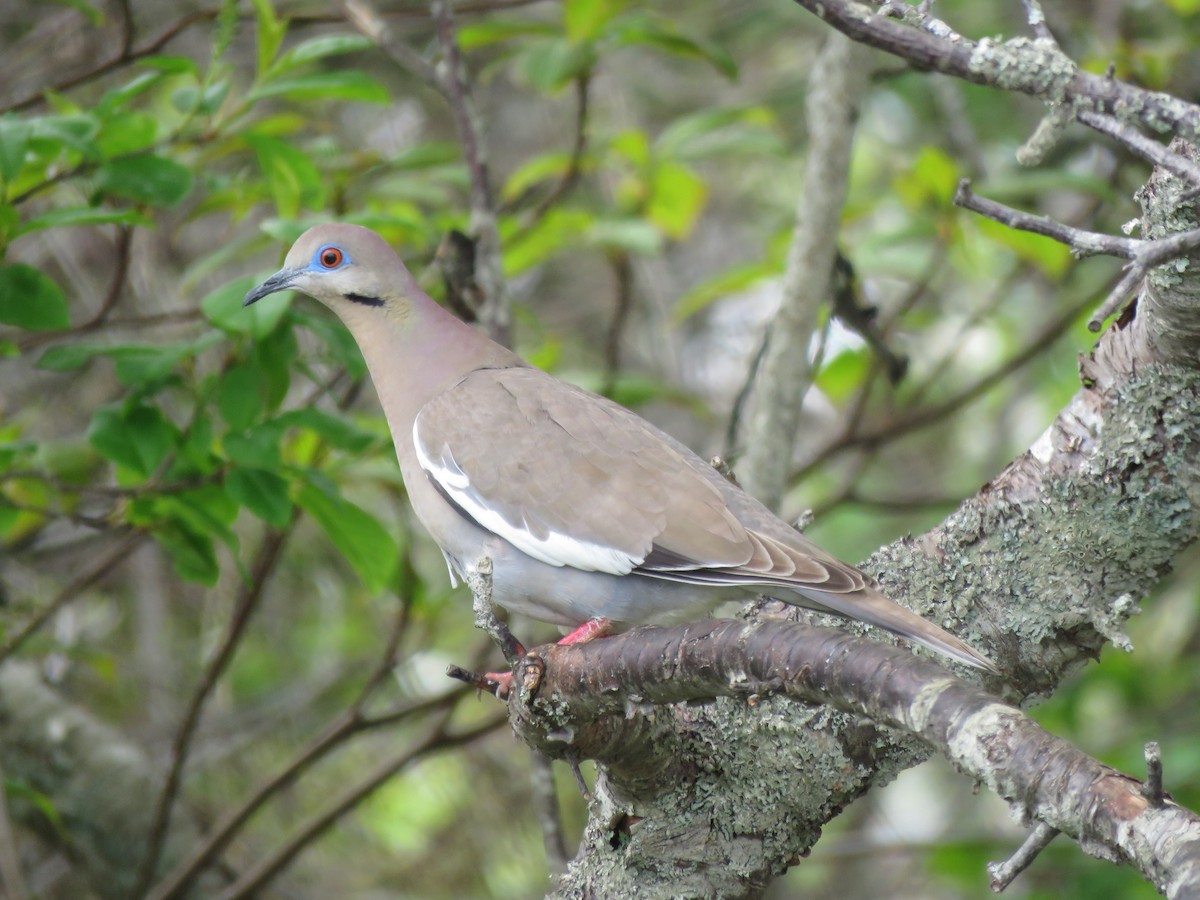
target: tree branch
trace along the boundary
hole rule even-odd
[[[928,15],[923,6],[887,2],[880,13],[854,0],[795,0],[798,4],[854,40],[898,56],[918,68],[951,75],[973,83],[1028,94],[1075,113],[1079,110],[1099,111],[1159,132],[1200,137],[1200,108],[1166,93],[1144,90],[1111,77],[1084,72],[1051,42],[1018,37],[1001,43],[987,38],[976,43],[955,32],[945,23]]]
[[[806,111],[810,139],[804,185],[800,195],[782,288],[780,307],[772,323],[758,378],[756,403],[745,457],[738,474],[747,491],[772,508],[778,508],[786,485],[803,402],[811,377],[808,356],[820,306],[830,292],[858,109],[868,83],[866,54],[847,39],[831,34],[814,65]]]
[[[907,651],[849,635],[842,630],[806,627],[778,621],[712,621],[669,629],[645,628],[589,644],[538,647],[540,683],[510,700],[515,729],[544,752],[562,756],[566,750],[604,763],[611,790],[656,779],[686,763],[657,742],[646,756],[630,754],[626,741],[636,741],[645,704],[699,702],[720,696],[737,698],[750,708],[751,736],[785,711],[769,702],[777,696],[804,703],[823,703],[919,737],[964,773],[1004,797],[1020,820],[1038,822],[1074,838],[1091,854],[1133,865],[1168,896],[1186,897],[1200,891],[1200,816],[1167,800],[1157,807],[1143,795],[1141,783],[1104,765],[1046,731],[1017,708],[1000,702],[980,687],[951,677],[938,663],[912,657]],[[638,830],[632,841],[652,839]],[[528,682],[518,667],[516,680]]]

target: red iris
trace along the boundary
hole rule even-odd
[[[321,251],[319,258],[321,265],[328,269],[336,268],[343,260],[344,256],[341,250],[335,247],[328,247]]]

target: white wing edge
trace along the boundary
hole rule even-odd
[[[432,457],[419,437],[419,416],[413,425],[413,442],[419,465],[466,513],[482,527],[502,538],[527,555],[548,565],[616,575],[627,575],[643,561],[618,549],[580,540],[556,531],[549,531],[545,538],[538,538],[526,529],[513,526],[497,511],[487,506],[486,500],[472,487],[469,477],[456,462],[449,447],[444,444],[437,459]]]

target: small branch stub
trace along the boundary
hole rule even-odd
[[[989,863],[987,867],[990,879],[990,889],[996,893],[1003,892],[1021,872],[1026,869],[1060,832],[1044,822],[1040,822],[1028,836],[1017,851],[1006,861],[995,863]]]
[[[1155,807],[1161,807],[1164,801],[1162,756],[1159,742],[1151,741],[1146,744],[1144,749],[1147,771],[1147,776],[1142,788],[1142,795]]]

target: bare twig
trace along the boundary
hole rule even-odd
[[[1058,48],[1058,42],[1050,30],[1046,21],[1044,13],[1038,0],[1020,0],[1025,10],[1027,21],[1038,40],[1043,41],[1054,47]]]
[[[1144,240],[1125,238],[1077,229],[1043,216],[1032,215],[975,195],[966,179],[960,182],[955,198],[956,204],[1018,229],[1044,235],[1067,245],[1078,255],[1106,254],[1130,260],[1124,275],[1096,310],[1087,325],[1091,331],[1098,332],[1107,318],[1113,314],[1138,287],[1151,269],[1182,256],[1200,247],[1200,229],[1186,230],[1158,240]]]
[[[41,344],[61,338],[66,331],[72,334],[85,334],[103,327],[109,315],[115,307],[123,293],[128,275],[133,232],[132,226],[119,226],[115,250],[115,265],[108,289],[97,311],[87,320],[79,325],[60,331],[37,332],[29,335],[17,343],[21,351],[25,352]]]
[[[1147,771],[1147,776],[1143,786],[1143,796],[1155,807],[1161,807],[1164,801],[1163,778],[1163,765],[1160,745],[1156,742],[1147,742],[1144,749]]]
[[[497,730],[507,723],[507,717],[502,714],[490,718],[462,732],[450,733],[446,730],[452,709],[440,716],[422,739],[384,762],[372,773],[334,799],[327,807],[304,822],[296,834],[278,849],[261,860],[218,896],[216,900],[238,900],[255,895],[280,872],[306,847],[326,831],[340,818],[400,771],[432,752],[463,746]]]
[[[977,213],[1013,228],[1042,235],[1069,246],[1074,254],[1081,257],[1093,255],[1108,255],[1129,259],[1133,258],[1137,248],[1143,241],[1083,230],[1062,223],[1048,217],[1027,213],[975,194],[968,179],[961,179],[954,197],[955,205]]]
[[[501,650],[507,662],[511,665],[519,658],[525,654],[525,649],[513,635],[505,623],[496,616],[492,598],[492,561],[485,557],[476,562],[474,570],[467,574],[466,579],[468,586],[472,592],[476,627],[485,632]]]
[[[546,857],[547,869],[552,876],[565,871],[570,855],[568,851],[559,806],[551,760],[537,750],[531,750],[531,782],[532,804],[541,828]]]
[[[509,303],[501,256],[497,217],[490,179],[483,125],[473,98],[465,62],[459,50],[451,5],[445,0],[434,0],[430,6],[445,67],[438,72],[456,124],[467,167],[470,183],[470,230],[476,242],[476,281],[484,295],[479,315],[480,323],[491,337],[506,346],[511,343]]]
[[[396,37],[382,15],[366,0],[344,0],[342,5],[349,22],[403,68],[415,75],[430,86],[442,91],[444,86],[435,69],[424,57],[405,42]]]
[[[583,160],[587,147],[587,129],[589,114],[589,105],[591,77],[590,72],[585,71],[574,80],[576,99],[575,137],[566,169],[560,179],[554,186],[538,203],[523,223],[518,235],[522,235],[543,219],[548,212],[566,196],[579,182],[583,169]]]
[[[987,867],[990,879],[990,889],[997,893],[1004,891],[1020,873],[1026,869],[1060,832],[1055,828],[1043,822],[1039,822],[1015,853],[1007,860],[997,863],[989,863]]]
[[[621,367],[621,344],[634,300],[633,289],[633,267],[630,255],[623,251],[614,251],[609,257],[615,281],[615,304],[605,343],[605,393],[611,393],[616,383]]]
[[[1200,186],[1200,167],[1190,160],[1113,117],[1085,109],[1080,109],[1075,113],[1076,120],[1114,139],[1131,151],[1157,166],[1165,169],[1180,177]]]
[[[1045,325],[1029,344],[984,376],[944,401],[909,413],[905,416],[866,431],[860,431],[855,427],[846,428],[840,436],[813,455],[792,477],[792,483],[799,481],[830,458],[850,448],[879,446],[936,423],[972,402],[1049,348],[1091,303],[1089,296],[1069,308]]]
[[[203,709],[212,691],[229,664],[279,558],[292,526],[290,524],[282,530],[270,533],[260,546],[248,580],[239,593],[232,616],[220,643],[209,662],[192,697],[173,741],[167,776],[157,802],[155,814],[147,839],[136,897],[144,896],[151,885],[167,835],[171,814],[182,780],[183,772]]]
[[[20,649],[23,644],[70,601],[100,580],[126,559],[148,537],[144,531],[134,530],[126,533],[122,539],[90,567],[61,590],[50,603],[23,626],[0,649],[0,664]]]

